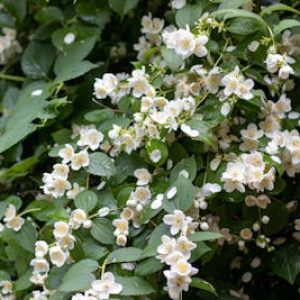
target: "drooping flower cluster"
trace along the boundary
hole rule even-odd
[[[24,218],[22,218],[20,214],[18,216],[16,207],[12,204],[9,204],[4,213],[4,219],[3,217],[4,225],[0,223],[1,228],[0,231],[3,231],[5,226],[8,228],[12,229],[17,232],[20,231],[25,222]]]
[[[191,252],[198,246],[187,238],[189,234],[191,234],[198,225],[198,223],[194,222],[192,218],[187,216],[180,210],[174,210],[173,214],[168,214],[164,216],[163,220],[165,224],[170,226],[170,232],[172,236],[180,234],[180,237],[176,238],[170,237],[166,235],[161,236],[162,244],[158,246],[157,251],[158,255],[155,257],[170,267],[170,269],[163,272],[167,280],[167,286],[165,289],[168,293],[171,299],[179,299],[182,291],[188,291],[192,276],[198,273],[198,269],[195,268],[188,262],[191,257]]]

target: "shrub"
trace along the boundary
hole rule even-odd
[[[3,0],[0,12],[2,35],[0,39],[1,93],[0,146],[1,160],[0,183],[1,194],[0,271],[1,299],[59,300],[136,299],[182,299],[190,296],[196,299],[277,299],[298,297],[300,265],[299,242],[300,221],[298,209],[300,161],[300,107],[298,103],[300,68],[300,42],[298,2],[290,1],[272,5],[252,0],[197,0],[147,1],[131,0],[85,1]]]

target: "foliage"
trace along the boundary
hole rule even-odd
[[[169,1],[117,0],[0,0],[0,219],[0,299],[32,300],[159,299],[278,299],[299,297],[300,271],[299,243],[300,239],[299,194],[300,154],[300,105],[298,100],[300,91],[300,14],[298,1],[284,0],[274,4],[269,1],[235,0],[173,0]]]

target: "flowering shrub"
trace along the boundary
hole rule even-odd
[[[149,299],[264,299],[299,298],[300,249],[299,183],[300,173],[300,106],[298,102],[300,69],[300,24],[296,1],[285,1],[272,5],[262,1],[240,0],[150,1],[128,0],[86,1],[2,0],[0,14],[1,113],[0,122],[0,219],[0,299],[52,300]]]

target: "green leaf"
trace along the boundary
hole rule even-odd
[[[150,257],[152,256],[156,256],[157,252],[157,248],[161,243],[161,239],[162,235],[169,233],[169,227],[163,223],[162,223],[156,227],[151,234],[147,245],[145,249],[144,249],[141,257],[144,258]]]
[[[2,2],[7,10],[8,11],[15,17],[17,18],[18,22],[21,22],[24,18],[26,15],[27,5],[27,1],[25,0],[3,0]]]
[[[5,128],[4,132],[0,138],[0,154],[6,150],[17,143],[29,134],[33,132],[37,129],[38,125],[32,123],[35,119],[48,118],[49,116],[46,117],[46,110],[50,103],[44,100],[49,96],[49,85],[43,82],[34,82],[21,91],[16,106],[12,112],[11,116]],[[43,92],[39,95],[33,96],[32,92],[37,90],[41,90]]]
[[[112,244],[115,242],[115,238],[113,234],[114,230],[114,228],[109,220],[104,218],[98,218],[94,220],[93,223],[91,230],[91,234],[95,239],[103,244]]]
[[[225,9],[235,9],[240,7],[249,1],[247,0],[233,0],[227,1],[229,0],[223,0],[221,4],[220,4],[218,9],[220,10]]]
[[[188,210],[191,206],[193,202],[196,192],[195,188],[192,183],[191,180],[183,176],[179,176],[179,178],[170,186],[165,195],[171,188],[176,187],[177,191],[176,195],[171,199],[170,200],[165,197],[163,201],[163,207],[167,212],[171,213],[176,209],[178,209],[184,211]]]
[[[278,276],[286,280],[291,284],[295,284],[294,283],[297,277],[300,272],[300,250],[298,245],[296,244],[291,244],[279,249],[278,250],[275,254],[273,258],[271,263],[271,267],[274,273]]]
[[[82,209],[87,213],[91,212],[95,207],[97,203],[98,199],[96,194],[92,191],[86,190],[84,190],[77,195],[74,201],[75,206],[78,208]]]
[[[31,42],[27,47],[24,52],[22,57],[21,64],[22,70],[25,74],[34,79],[46,78],[49,71],[54,61],[55,57],[55,48],[51,45],[38,42]]]
[[[162,269],[163,268],[163,264],[158,260],[155,258],[153,258],[151,257],[138,264],[138,265],[135,270],[135,274],[138,276],[146,276],[150,274],[156,273]]]
[[[99,109],[97,110],[93,110],[89,112],[84,115],[85,120],[86,120],[92,123],[96,124],[100,124],[104,121],[114,116],[112,110],[108,109]]]
[[[30,280],[31,275],[32,277],[32,270],[30,267],[25,273],[20,276],[14,284],[14,287],[16,291],[22,291],[27,289],[33,285],[33,284]]]
[[[47,289],[55,290],[53,289],[55,289],[62,284],[62,281],[67,271],[69,270],[70,266],[70,265],[65,264],[64,266],[60,267],[53,267],[49,273],[47,278],[46,281],[46,285]]]
[[[99,266],[97,262],[93,260],[89,259],[85,259],[72,265],[66,273],[63,278],[62,283],[58,288],[58,290],[64,292],[68,292],[84,290],[90,288],[91,281],[92,282],[95,278],[95,276],[91,273],[97,270]]]
[[[279,232],[287,225],[289,217],[288,211],[284,203],[280,201],[276,200],[273,200],[271,204],[270,203],[264,211],[264,214],[268,216],[270,219],[269,223],[263,226],[264,233],[268,236],[272,235]]]
[[[125,248],[121,248],[114,251],[107,257],[107,262],[110,263],[117,263],[130,262],[134,262],[140,260],[143,251],[141,249],[133,247],[127,247]]]
[[[273,5],[267,6],[263,9],[261,10],[260,15],[263,16],[266,14],[271,14],[272,12],[279,11],[287,11],[292,12],[298,14],[300,14],[300,11],[292,7],[285,4],[275,4]]]
[[[201,141],[204,143],[211,145],[213,145],[214,141],[214,138],[212,130],[217,126],[215,125],[217,125],[215,121],[210,121],[193,119],[186,122],[185,124],[189,126],[194,130],[196,130],[200,133],[199,134],[196,138],[193,139]]]
[[[123,291],[122,289],[120,296],[142,296],[150,294],[155,292],[155,290],[147,281],[140,277],[135,276],[131,277],[126,277],[116,276],[116,282],[120,283],[123,287]]]
[[[116,172],[116,168],[112,159],[105,154],[106,153],[99,152],[95,152],[90,155],[90,163],[87,169],[87,171],[91,174],[99,176],[109,177],[115,174]]]
[[[217,296],[216,290],[213,286],[213,285],[206,281],[200,278],[192,278],[191,286],[208,292],[213,294]]]
[[[111,9],[122,17],[123,17],[138,4],[139,0],[109,0],[109,5]]]
[[[203,231],[202,232],[198,232],[194,233],[193,234],[189,236],[189,239],[194,242],[206,241],[218,239],[222,237],[223,237],[223,235],[217,232],[213,232]]]
[[[258,15],[252,12],[246,10],[238,9],[221,9],[223,10],[219,10],[212,13],[211,14],[212,17],[216,17],[221,19],[225,21],[229,19],[238,17],[247,18],[251,18],[256,20],[262,25],[262,29],[263,29],[267,30],[268,26],[262,18]]]
[[[297,27],[299,27],[300,26],[300,22],[298,20],[292,19],[285,19],[281,21],[276,25],[274,27],[274,34],[277,35],[281,33],[281,32],[290,28]]]
[[[81,76],[93,69],[94,69],[98,66],[86,60],[82,60],[84,61],[79,61],[68,64],[65,64],[63,69],[61,71],[57,72],[56,73],[57,77],[55,78],[55,82],[61,82],[70,80]]]
[[[170,174],[170,181],[172,182],[176,180],[181,172],[183,171],[187,171],[189,174],[189,178],[192,182],[195,178],[197,173],[197,165],[194,156],[190,156],[192,157],[185,158],[178,163],[172,170]]]
[[[47,22],[53,22],[58,21],[56,22],[61,22],[64,20],[64,16],[62,12],[62,10],[57,7],[53,6],[47,6],[49,7],[44,7],[35,15],[35,19],[40,22],[46,23]]]
[[[4,169],[0,170],[0,180],[5,180],[14,179],[18,177],[22,177],[27,175],[29,172],[38,162],[39,161],[37,157],[30,157],[28,158],[23,160],[13,165],[8,169]]]
[[[23,249],[29,252],[34,253],[35,245],[37,234],[36,230],[35,229],[31,223],[27,222],[26,222],[18,232],[16,232],[11,229],[6,229],[3,234],[4,238],[9,241],[11,240],[15,242],[17,244]]]
[[[91,24],[96,25],[101,29],[104,29],[105,25],[110,21],[111,11],[108,6],[107,3],[95,2],[95,1],[90,3],[88,2],[80,2],[76,7],[76,11],[79,17],[84,21]]]
[[[206,243],[199,241],[201,242],[196,242],[197,246],[196,249],[193,250],[192,253],[190,260],[191,264],[192,263],[196,261],[205,254],[211,251],[211,248],[206,245]]]
[[[157,140],[151,140],[147,142],[146,146],[146,150],[150,160],[155,166],[160,166],[165,163],[168,158],[168,148],[164,142]],[[161,156],[159,161],[155,162],[153,162],[150,158],[152,152],[156,150],[159,150]]]
[[[201,17],[202,13],[202,4],[200,1],[200,3],[192,5],[190,4],[185,5],[185,6],[177,11],[175,15],[175,18],[177,26],[180,27],[185,28],[187,24],[188,25],[194,25],[197,20]]]
[[[166,48],[164,48],[160,51],[162,51],[162,55],[168,67],[173,71],[175,71],[179,69],[182,65],[184,61],[185,60],[172,49]]]
[[[241,18],[236,18],[230,22],[230,24],[227,28],[228,31],[234,34],[243,35],[249,35],[254,33],[260,29],[260,25],[257,21],[257,20],[250,18],[243,17]]]

